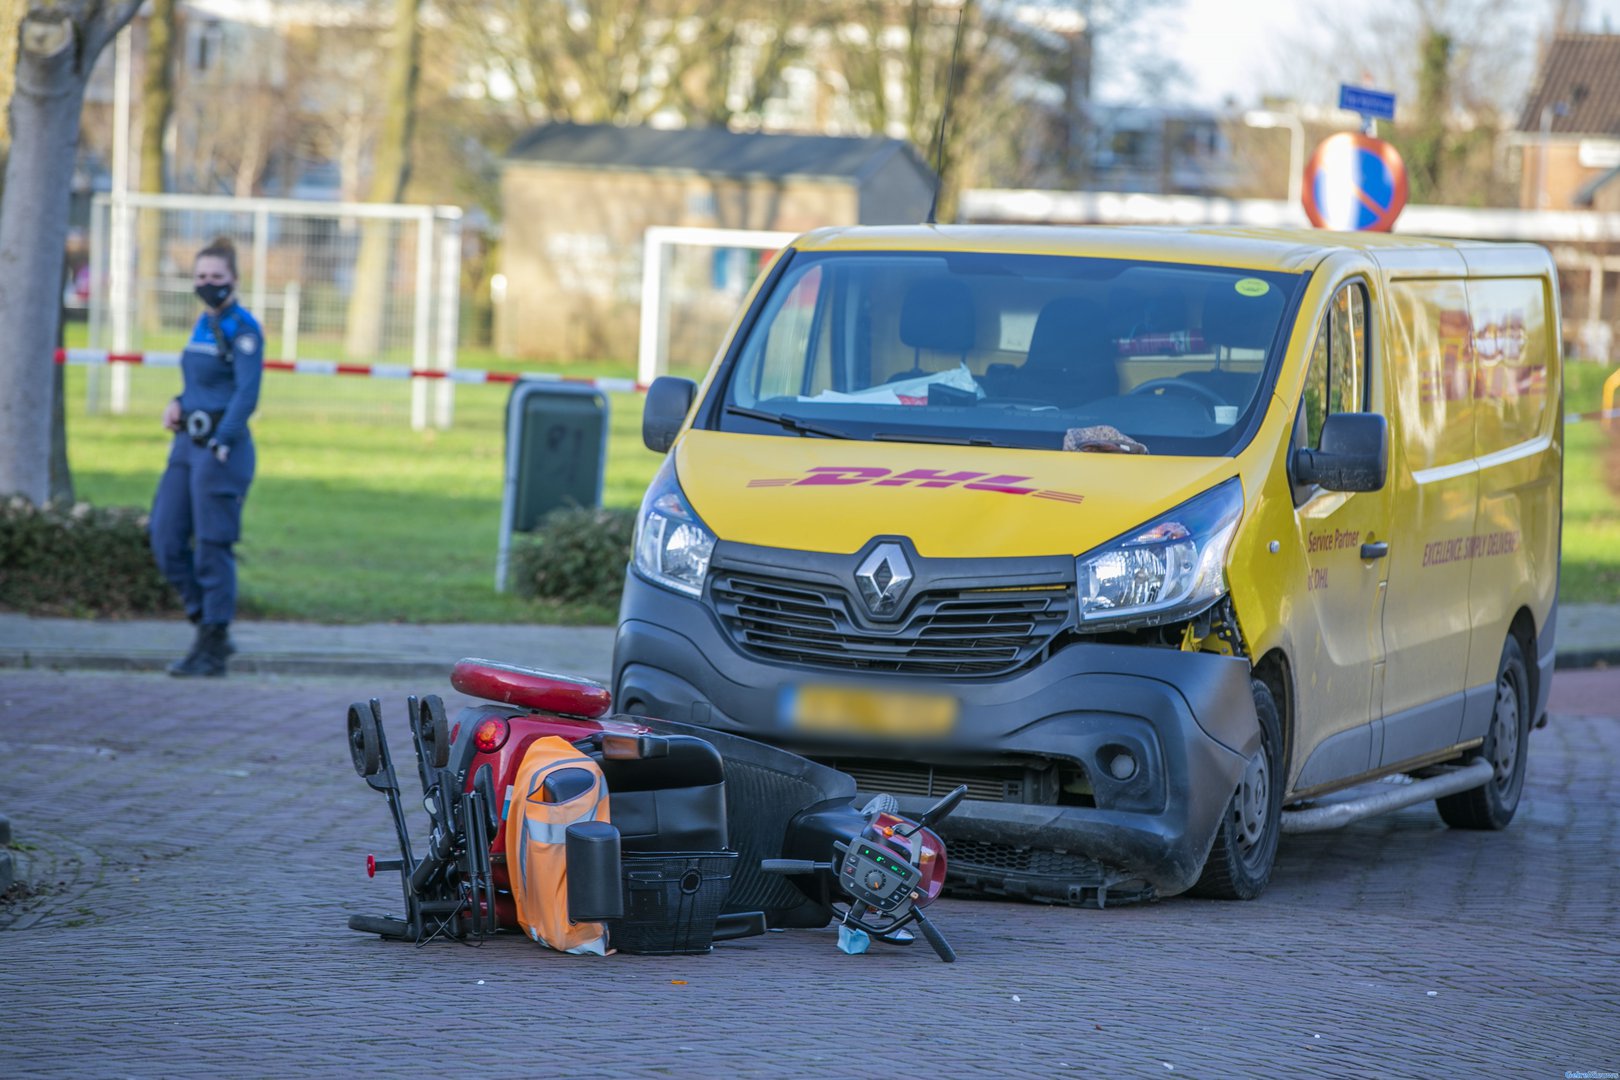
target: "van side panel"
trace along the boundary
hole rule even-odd
[[[1470,598],[1474,627],[1466,683],[1471,687],[1494,685],[1502,649],[1514,614],[1523,606],[1532,610],[1538,633],[1545,626],[1556,588],[1561,510],[1561,452],[1556,429],[1561,374],[1556,321],[1549,316],[1548,277],[1469,280],[1468,291],[1476,365],[1474,388],[1476,458],[1480,466],[1478,523],[1469,541]],[[1482,737],[1489,712],[1476,729],[1460,731],[1459,739]]]
[[[1471,638],[1469,541],[1476,531],[1478,476],[1475,454],[1474,362],[1467,289],[1460,273],[1456,276],[1392,282],[1389,291],[1387,345],[1394,406],[1391,440],[1392,519],[1390,524],[1389,583],[1384,618],[1387,655],[1382,706],[1382,765],[1398,763],[1450,744],[1461,726]]]

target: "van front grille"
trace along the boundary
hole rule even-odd
[[[844,589],[819,583],[718,571],[712,579],[710,598],[723,625],[742,650],[762,659],[830,669],[946,676],[1002,674],[1023,665],[1045,647],[1066,622],[1074,604],[1069,586],[929,590],[914,597],[905,616],[893,625],[867,626],[853,615],[857,601]]]
[[[937,767],[925,764],[900,761],[838,759],[826,763],[854,778],[860,792],[940,798],[964,783],[969,788],[965,798],[992,802],[1024,802],[1028,791],[1027,770],[1020,767]]]

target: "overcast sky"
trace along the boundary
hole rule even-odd
[[[1154,11],[1137,37],[1136,51],[1162,51],[1166,58],[1178,61],[1188,78],[1164,93],[1169,102],[1218,107],[1231,97],[1239,107],[1254,105],[1267,91],[1291,95],[1300,76],[1289,70],[1292,56],[1297,65],[1298,45],[1306,43],[1327,54],[1332,46],[1321,26],[1321,10],[1343,12],[1355,9],[1341,0],[1181,0],[1164,11]],[[1620,0],[1586,0],[1586,30],[1601,31],[1620,33]],[[1103,70],[1097,97],[1112,103],[1141,92],[1127,76]],[[1526,0],[1519,8],[1532,20],[1551,6],[1544,0]],[[1333,78],[1357,82],[1358,73],[1346,71]],[[1350,0],[1366,5],[1370,0]]]

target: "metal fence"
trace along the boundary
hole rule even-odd
[[[237,249],[240,299],[262,324],[267,358],[404,363],[419,369],[453,370],[458,345],[462,246],[460,208],[177,195],[132,194],[122,198],[100,195],[92,203],[87,290],[89,346],[119,352],[179,351],[200,311],[192,292],[192,266],[196,252],[217,236],[230,237]],[[450,426],[453,414],[453,384],[442,379],[432,389],[421,380],[410,380],[412,426]],[[129,371],[123,364],[91,378],[88,407],[122,412],[127,408]]]

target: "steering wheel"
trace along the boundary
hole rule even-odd
[[[1129,395],[1147,394],[1157,390],[1172,390],[1199,398],[1212,407],[1230,405],[1225,399],[1208,387],[1176,377],[1163,377],[1148,380],[1136,386],[1129,391]]]

